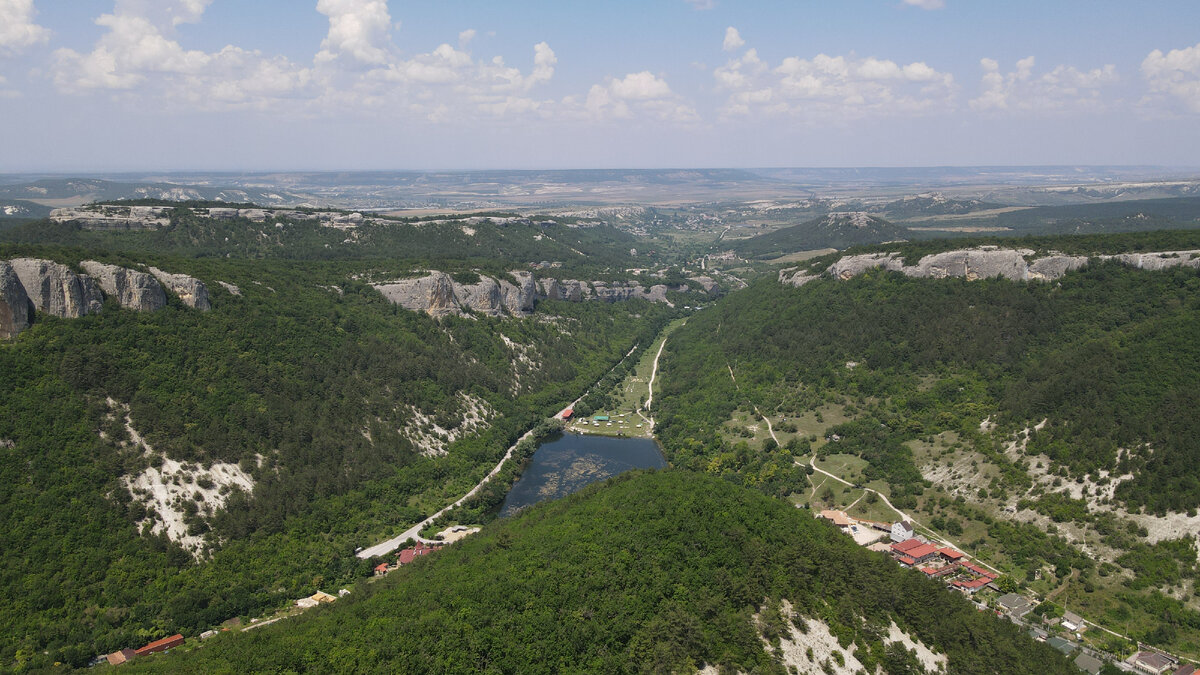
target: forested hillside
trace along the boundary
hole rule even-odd
[[[870,673],[879,666],[893,674],[922,672],[913,654],[885,637],[892,621],[948,660],[947,673],[1072,673],[1074,668],[1049,647],[1035,643],[1008,622],[978,611],[966,600],[879,555],[862,550],[838,532],[785,503],[713,478],[679,470],[622,476],[556,502],[540,504],[434,556],[404,568],[330,608],[250,633],[217,637],[193,649],[132,666],[134,671],[177,672],[327,671],[458,672],[689,672],[707,664],[742,672],[785,673],[775,650],[796,643],[790,657],[813,667],[837,668],[855,658]],[[823,645],[837,652],[816,660],[812,654]],[[835,638],[821,641],[826,625]]]
[[[1143,555],[1125,556],[1155,516],[1193,516],[1200,503],[1200,484],[1193,469],[1200,460],[1196,383],[1200,375],[1200,276],[1193,268],[1153,272],[1097,263],[1053,283],[916,279],[875,271],[845,282],[826,278],[795,289],[764,279],[694,317],[673,336],[664,358],[664,387],[656,418],[672,463],[721,475],[775,494],[805,493],[812,485],[793,457],[851,455],[865,461],[858,480],[884,485],[896,507],[918,509],[941,522],[977,523],[978,545],[1004,556],[1018,578],[1055,580],[1077,569],[1098,585],[1101,577],[1140,578],[1153,556],[1169,571],[1154,586],[1184,600],[1156,618],[1140,596],[1097,601],[1098,612],[1143,607],[1147,638],[1169,644],[1182,639],[1200,624],[1188,578],[1197,575],[1195,542],[1185,535],[1178,557],[1167,548],[1147,547]],[[1023,521],[1009,525],[994,517],[1006,509],[1048,515],[1080,529],[1061,533],[1105,554],[1093,557]],[[786,448],[741,439],[733,420],[760,412],[774,419]],[[971,463],[961,478],[933,483],[925,474],[960,447]],[[825,431],[796,434],[801,417]],[[1081,242],[1061,238],[1046,244],[1067,250]],[[1078,509],[1075,519],[1056,506],[1064,499]],[[839,415],[837,423],[817,424],[823,413]]]
[[[392,220],[377,219],[350,228],[328,227],[312,221],[275,217],[259,223],[243,218],[215,219],[193,213],[190,208],[179,206],[169,214],[170,224],[151,230],[99,231],[84,229],[74,222],[34,221],[0,230],[0,243],[49,244],[118,251],[139,255],[172,255],[194,257],[274,258],[300,260],[329,260],[353,258],[424,260],[499,260],[510,266],[542,261],[557,261],[567,265],[590,268],[631,264],[630,249],[639,245],[636,237],[608,225],[574,227],[570,219],[536,222],[499,213],[493,221],[481,218],[452,218]],[[209,202],[189,202],[206,206]]]
[[[312,592],[369,575],[369,566],[353,556],[354,549],[395,534],[463,494],[493,466],[516,437],[581,393],[637,344],[648,344],[673,312],[662,304],[543,302],[531,318],[432,318],[396,307],[359,278],[394,269],[395,261],[304,262],[166,258],[88,251],[85,255],[130,265],[158,265],[197,276],[211,288],[213,310],[204,313],[184,307],[174,296],[160,312],[127,311],[110,302],[101,313],[70,320],[40,315],[34,326],[0,348],[0,478],[5,486],[0,506],[0,664],[31,667],[59,661],[82,666],[93,656],[178,631],[193,634],[231,617],[255,614]],[[0,258],[33,254],[76,265],[85,251],[42,246],[0,248]],[[170,539],[164,532],[167,506],[183,519]],[[164,489],[181,494],[168,504],[156,503],[152,496]]]

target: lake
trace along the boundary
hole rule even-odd
[[[588,485],[636,468],[662,468],[667,466],[656,441],[646,438],[622,438],[564,433],[541,444],[532,457],[529,465],[507,495],[500,512],[501,517],[511,516],[526,507],[544,500],[562,498]]]

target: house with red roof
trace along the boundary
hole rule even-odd
[[[388,564],[386,563],[381,563],[374,568],[374,572],[375,576],[383,576],[388,572],[389,568]]]
[[[965,559],[967,557],[963,553],[949,547],[939,548],[937,553],[945,560],[950,563],[955,563]]]
[[[162,652],[180,646],[185,642],[184,637],[180,634],[176,634],[150,643],[136,650],[135,653],[138,657],[154,653]]]
[[[415,546],[405,549],[399,552],[397,561],[400,566],[411,563],[416,557],[429,554],[440,549],[440,547],[434,547],[428,546],[423,542],[418,541]]]

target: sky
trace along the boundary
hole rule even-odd
[[[387,170],[836,166],[1033,165],[1200,165],[1200,3],[1195,0],[735,0],[504,0],[0,0],[0,172]]]

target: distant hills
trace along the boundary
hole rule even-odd
[[[832,213],[797,225],[784,228],[735,243],[733,249],[746,257],[771,257],[793,252],[829,248],[843,249],[852,246],[870,244],[907,238],[910,234],[907,228],[861,211]]]

